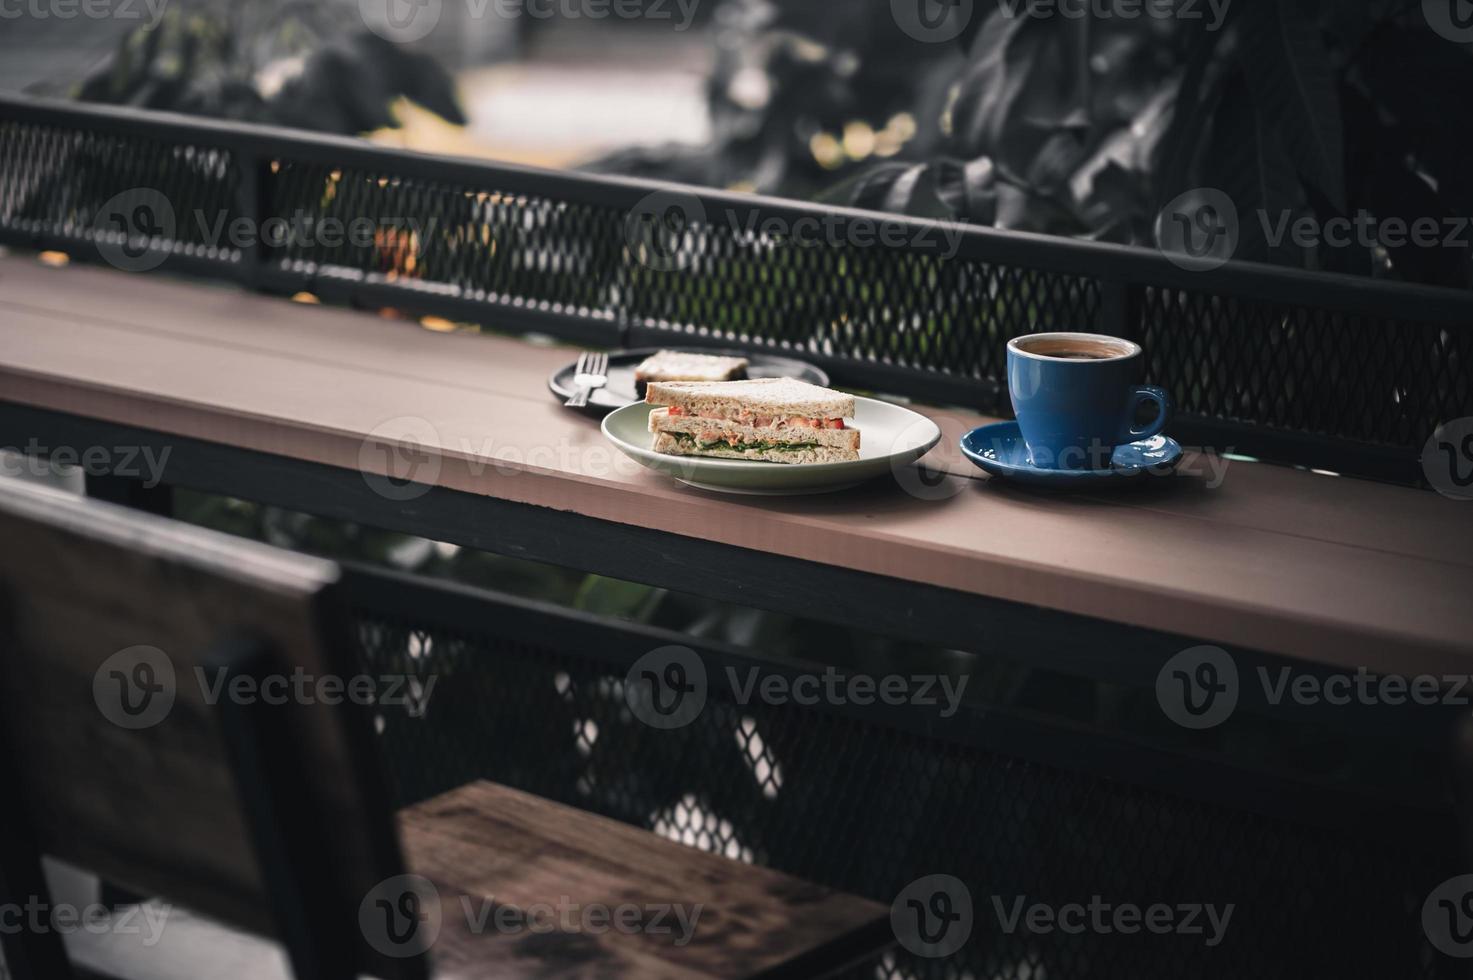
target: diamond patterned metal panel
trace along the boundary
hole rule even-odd
[[[482,777],[612,817],[734,860],[752,861],[888,903],[910,882],[926,874],[949,873],[964,882],[972,897],[975,924],[968,944],[950,957],[929,960],[899,948],[845,974],[853,978],[994,978],[998,980],[1167,977],[1217,978],[1434,977],[1455,975],[1421,938],[1420,902],[1445,875],[1442,860],[1412,841],[1358,837],[1052,767],[811,707],[742,705],[714,689],[703,713],[686,728],[660,732],[633,719],[623,700],[623,667],[601,662],[595,653],[497,639],[506,611],[483,631],[467,631],[362,608],[355,610],[359,655],[365,671],[439,676],[426,710],[385,708],[380,714],[381,741],[403,804]],[[1221,943],[1208,946],[1203,935],[1031,934],[1002,926],[1020,896],[1027,903],[1087,903],[1096,895],[1115,904],[1210,903],[1235,906]]]
[[[617,212],[509,192],[492,179],[473,187],[399,176],[390,170],[375,171],[310,164],[279,156],[271,161],[266,184],[266,213],[282,216],[307,215],[311,220],[336,219],[343,228],[365,227],[369,233],[344,240],[308,233],[267,251],[266,262],[306,276],[337,276],[397,284],[474,303],[497,303],[584,316],[610,313],[622,246]]]
[[[1003,376],[1006,342],[1017,334],[1074,328],[1097,322],[1100,290],[1095,280],[912,251],[837,243],[802,242],[789,236],[745,231],[739,223],[716,221],[690,229],[661,249],[672,269],[630,266],[627,311],[634,323],[673,334],[693,334],[811,354],[919,369],[969,379],[996,381]]]
[[[10,241],[43,240],[52,247],[70,241],[95,257],[99,231],[114,231],[120,221],[130,233],[144,232],[158,236],[148,246],[168,254],[217,263],[228,268],[242,257],[225,234],[215,234],[241,215],[235,199],[241,178],[233,154],[208,142],[179,142],[4,120],[0,117],[0,229]],[[167,215],[152,205],[160,198],[169,204]]]
[[[1142,344],[1148,356],[1148,375],[1173,393],[1179,411],[1295,432],[1419,450],[1439,423],[1473,414],[1473,331],[1452,329],[1409,319],[1396,320],[1196,292],[1147,288],[1142,313]]]

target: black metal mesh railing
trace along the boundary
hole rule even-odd
[[[1473,401],[1473,332],[1417,320],[1414,304],[1400,317],[1382,317],[1297,304],[1266,302],[1193,290],[1147,288],[1139,326],[1151,376],[1174,394],[1179,410],[1198,416],[1220,415],[1255,420],[1267,427],[1313,437],[1343,438],[1381,446],[1420,447],[1438,422],[1466,416]]]
[[[208,139],[184,140],[93,131],[84,125],[50,125],[6,119],[0,114],[0,240],[19,242],[44,240],[52,247],[79,249],[102,258],[114,257],[127,266],[130,256],[146,266],[149,252],[166,248],[170,254],[228,267],[240,261],[239,250],[231,247],[224,229],[241,216],[238,198],[241,176],[237,156]],[[223,232],[218,240],[210,234],[216,227]],[[168,203],[167,217],[159,202]]]
[[[1147,348],[1150,380],[1173,389],[1183,412],[1175,431],[1184,441],[1309,466],[1420,484],[1422,447],[1439,424],[1473,414],[1473,298],[1460,293],[1239,264],[1194,273],[1151,251],[965,227],[652,183],[421,156],[350,140],[116,109],[0,98],[0,243],[62,250],[136,270],[164,266],[238,279],[253,286],[436,314],[604,346],[661,344],[736,345],[782,350],[820,362],[839,383],[1009,414],[1003,366],[1007,339],[1033,330],[1082,329],[1134,336]]]
[[[865,713],[828,707],[744,703],[718,682],[722,653],[702,649],[713,683],[703,712],[685,728],[659,731],[636,720],[624,702],[624,677],[633,659],[661,641],[615,622],[497,603],[462,608],[397,582],[360,592],[354,613],[359,660],[366,671],[438,678],[428,702],[381,711],[382,744],[402,804],[482,777],[612,817],[732,859],[756,862],[889,904],[907,884],[925,875],[950,874],[964,882],[974,904],[972,936],[959,952],[932,960],[899,948],[847,974],[856,978],[1191,978],[1434,977],[1455,975],[1422,938],[1421,901],[1451,870],[1436,840],[1386,827],[1373,836],[1202,799],[1041,762],[989,747],[986,740],[906,724],[904,709]],[[1232,905],[1226,930],[1166,935],[1004,928],[1018,901],[1057,908],[1097,897],[1114,905]],[[973,731],[989,730],[979,711]]]

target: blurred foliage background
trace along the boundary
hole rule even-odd
[[[432,55],[393,43],[346,19],[338,5],[294,2],[226,2],[194,0],[168,5],[158,23],[143,25],[123,36],[112,55],[77,85],[74,95],[82,100],[349,135],[364,133],[397,124],[390,106],[405,97],[453,123],[465,123],[451,74]]]
[[[1473,103],[1459,95],[1473,85],[1473,50],[1433,31],[1419,3],[1397,0],[1236,2],[1225,5],[1221,19],[1203,2],[1179,0],[1171,17],[1069,17],[1060,3],[963,3],[953,7],[959,36],[949,44],[919,42],[897,27],[888,0],[855,0],[840,18],[824,5],[766,0],[728,0],[720,8],[715,38],[719,54],[709,87],[715,139],[703,150],[631,151],[594,164],[606,169],[1056,235],[1154,247],[1161,207],[1185,192],[1206,187],[1224,190],[1239,208],[1242,235],[1237,258],[1462,288],[1472,285],[1469,247],[1430,246],[1303,248],[1265,233],[1258,212],[1324,221],[1365,212],[1379,219],[1473,216]]]
[[[1299,219],[1473,217],[1473,102],[1458,95],[1473,86],[1473,49],[1434,32],[1419,3],[1402,0],[1231,2],[1215,9],[1201,0],[1174,0],[1173,16],[1065,16],[1065,5],[1027,0],[969,0],[938,8],[957,20],[952,41],[918,41],[899,26],[890,0],[846,0],[842,11],[806,0],[710,0],[699,29],[712,47],[705,90],[710,137],[705,142],[634,146],[582,162],[592,172],[632,174],[1049,234],[1154,247],[1163,205],[1196,188],[1222,189],[1240,210],[1238,258],[1460,288],[1473,285],[1468,233],[1459,248],[1445,242],[1302,247],[1272,232]],[[343,133],[365,133],[399,124],[394,105],[408,101],[453,124],[467,122],[451,72],[423,49],[393,44],[368,31],[340,2],[177,0],[158,24],[130,31],[110,58],[73,89],[83,99]],[[674,28],[654,20],[637,60],[653,72]],[[629,43],[610,22],[606,45]],[[574,56],[598,60],[597,42]]]

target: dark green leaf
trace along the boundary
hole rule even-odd
[[[1083,207],[1084,216],[1095,232],[1094,239],[1127,244],[1147,245],[1152,242],[1152,225],[1155,213],[1145,175],[1128,169],[1112,159],[1093,175],[1091,188]]]
[[[1248,260],[1298,264],[1300,258],[1289,234],[1293,221],[1301,214],[1302,193],[1297,172],[1284,145],[1279,131],[1249,96],[1248,84],[1241,71],[1235,71],[1225,84],[1222,105],[1213,122],[1213,131],[1204,182],[1223,191],[1236,204],[1239,220],[1239,243],[1235,258]]]
[[[1389,27],[1378,33],[1367,45],[1360,61],[1374,105],[1365,111],[1384,111],[1394,123],[1395,130],[1383,135],[1411,154],[1438,180],[1440,194],[1458,214],[1473,215],[1473,119],[1473,64],[1473,54],[1465,47],[1452,44],[1426,28],[1412,29]],[[1351,167],[1357,158],[1350,156]]]
[[[654,587],[590,574],[584,581],[578,592],[573,604],[574,608],[587,612],[643,622],[648,620],[660,603],[665,591]]]
[[[942,161],[937,166],[936,189],[939,197],[955,216],[972,223],[991,225],[996,220],[997,205],[996,172],[991,160],[985,157],[969,161]]]
[[[1452,214],[1468,215],[1468,211],[1455,212],[1410,164],[1405,153],[1405,141],[1395,130],[1383,124],[1373,104],[1351,88],[1345,92],[1348,147],[1356,164],[1352,172],[1356,178],[1350,189],[1352,207],[1356,213],[1364,211],[1381,221],[1394,218],[1410,223],[1418,218],[1440,218]],[[1385,250],[1396,276],[1410,281],[1468,289],[1470,282],[1469,250],[1465,247],[1445,247],[1440,234],[1438,243],[1430,247],[1419,247],[1409,238]],[[1466,192],[1466,183],[1458,182],[1458,190]]]
[[[1252,3],[1243,13],[1240,58],[1257,109],[1280,132],[1292,160],[1305,179],[1341,213],[1345,212],[1344,147],[1338,79],[1321,33],[1296,0]]]
[[[1169,201],[1190,188],[1189,173],[1196,158],[1210,115],[1204,100],[1204,82],[1214,61],[1222,32],[1199,27],[1188,50],[1187,63],[1180,83],[1170,126],[1158,146],[1155,169],[1156,202],[1153,210],[1158,211]]]
[[[910,167],[907,163],[887,162],[868,167],[829,187],[814,197],[818,202],[842,206],[872,209],[879,209],[894,182]]]

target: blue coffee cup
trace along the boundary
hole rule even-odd
[[[1108,468],[1115,447],[1158,436],[1168,424],[1172,408],[1168,393],[1160,387],[1139,385],[1143,360],[1140,346],[1124,339],[1089,333],[1044,333],[1018,337],[1009,342],[1007,350],[1008,381],[1013,408],[1033,466],[1048,469],[1079,470]],[[1145,403],[1154,403],[1158,409],[1155,419],[1141,428],[1134,421]]]

